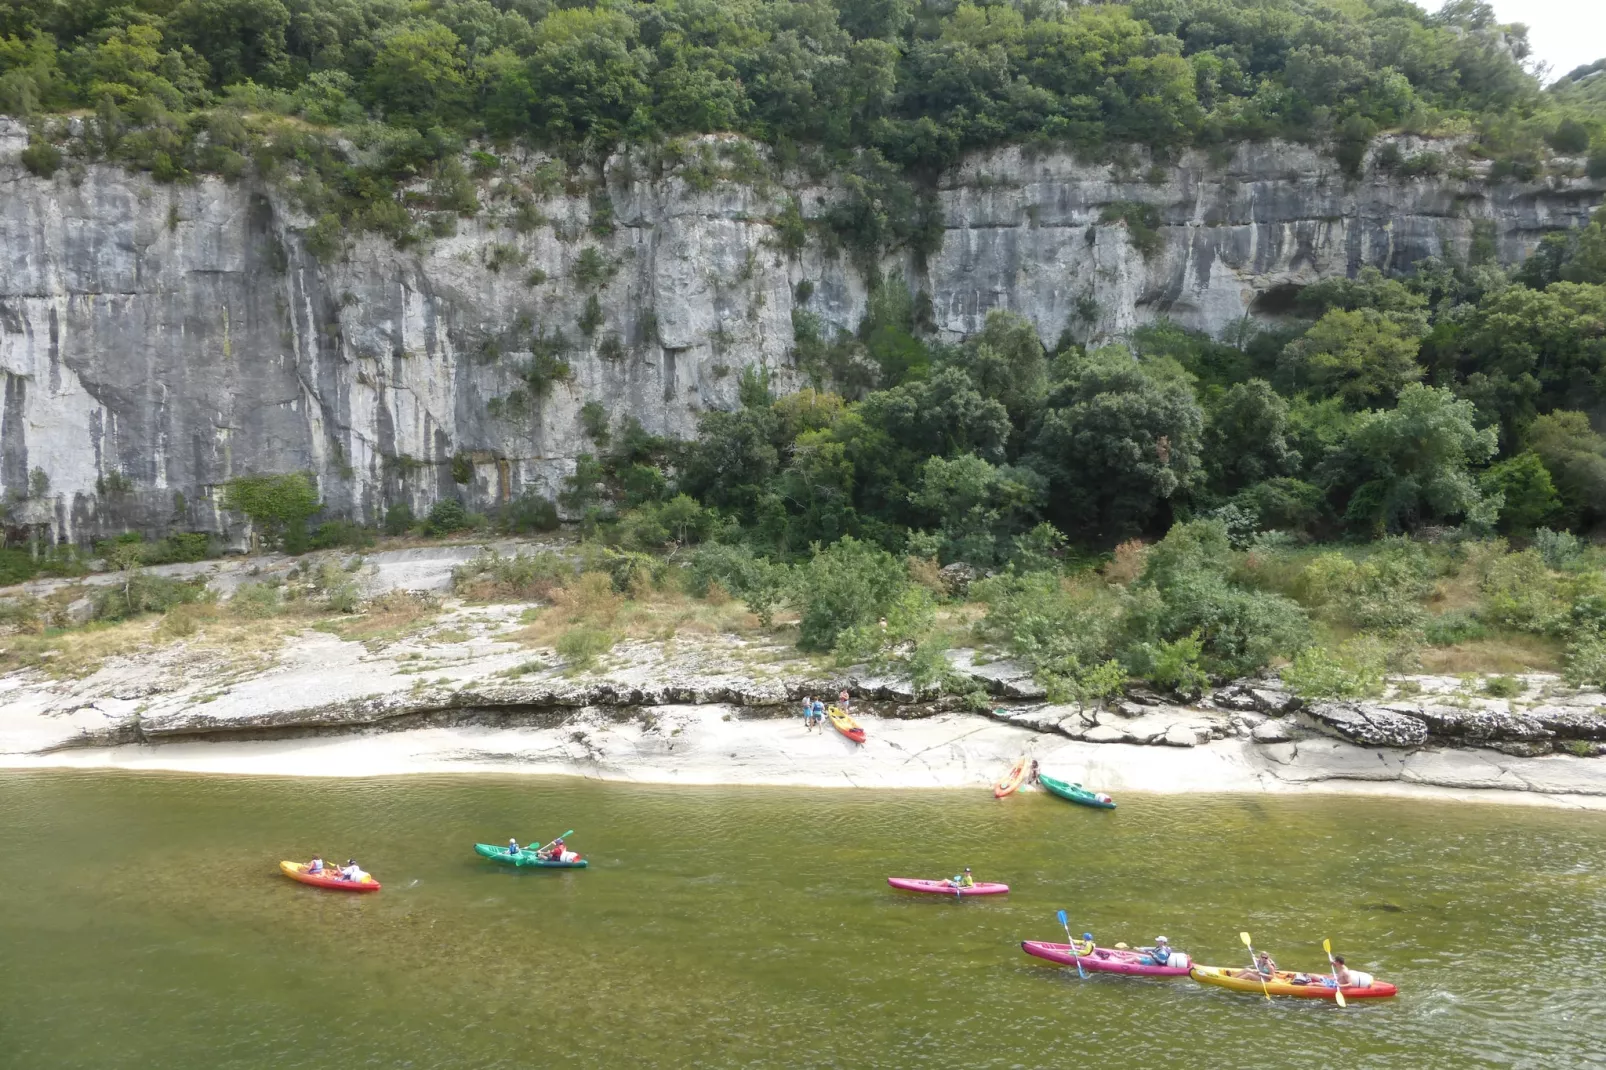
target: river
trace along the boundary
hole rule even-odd
[[[579,1066],[968,1067],[1276,1065],[1315,1060],[1335,1067],[1561,1067],[1606,1066],[1606,1005],[1593,974],[1606,959],[1606,814],[1335,796],[1189,798],[1125,795],[1117,812],[1088,811],[1036,793],[996,802],[983,792],[685,788],[592,783],[562,778],[416,777],[331,782],[141,774],[0,774],[0,1068],[24,1068],[526,1067],[558,1062]],[[1286,968],[1321,968],[1324,936],[1356,966],[1400,985],[1398,999],[1349,1006],[1254,998],[1179,981],[1077,976],[1021,954],[1020,939],[1061,939],[1056,908],[1104,942],[1148,943],[1159,932],[1203,963],[1239,964],[1244,928]],[[570,827],[590,870],[514,871],[474,856],[472,843],[552,837]],[[317,852],[341,861],[354,854],[385,888],[362,896],[308,889],[280,876],[276,861]],[[1010,896],[960,902],[891,892],[886,875],[943,876],[969,864],[979,879],[1011,883]]]

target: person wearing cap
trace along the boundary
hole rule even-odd
[[[509,855],[516,855],[520,853],[521,848],[516,838],[510,838],[507,849]]]
[[[969,866],[965,868],[962,874],[948,879],[945,883],[957,888],[967,888],[976,886]]]
[[[342,879],[355,882],[361,880],[365,875],[354,858],[348,859],[348,863],[340,870]]]
[[[1084,932],[1080,943],[1073,944],[1075,954],[1079,956],[1091,956],[1095,950],[1095,944],[1092,932]]]
[[[1166,937],[1162,935],[1155,938],[1155,946],[1139,950],[1148,955],[1156,966],[1167,966],[1173,952]]]

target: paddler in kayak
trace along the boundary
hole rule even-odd
[[[340,870],[341,879],[348,881],[357,882],[362,880],[366,875],[357,863],[355,859],[348,859],[347,865]]]
[[[1255,954],[1255,969],[1240,971],[1234,975],[1240,979],[1268,981],[1274,979],[1278,968],[1268,952],[1262,951]]]
[[[537,852],[537,857],[546,861],[562,861],[566,850],[564,840],[560,837],[552,842],[545,850]]]
[[[1094,953],[1096,946],[1092,932],[1085,932],[1080,943],[1073,941],[1071,946],[1075,954],[1083,957],[1090,956]]]
[[[521,848],[516,838],[510,838],[507,849],[508,855],[515,855],[520,854]]]
[[[1343,956],[1333,956],[1332,960],[1333,976],[1339,987],[1349,987],[1358,985],[1358,979],[1348,970]]]
[[[1167,966],[1173,952],[1165,936],[1156,936],[1155,946],[1148,948],[1139,948],[1140,953],[1147,954],[1155,966]]]
[[[307,864],[306,872],[310,875],[323,875],[325,867],[324,863],[320,856],[314,856],[311,861]]]
[[[946,879],[944,883],[952,887],[959,888],[967,888],[974,887],[975,884],[970,867],[965,867],[963,873],[954,877]]]

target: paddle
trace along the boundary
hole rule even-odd
[[[1080,978],[1085,980],[1087,975],[1080,962],[1076,947],[1075,941],[1071,938],[1066,911],[1060,908],[1057,913],[1058,919],[1065,929],[1069,944]]]
[[[1324,937],[1323,944],[1324,951],[1329,959],[1335,987],[1335,997],[1337,1005],[1343,1009],[1347,1005],[1336,975],[1336,964],[1333,959],[1330,939]]]
[[[1246,932],[1240,932],[1240,939],[1251,954],[1251,966],[1256,976],[1260,978],[1265,997],[1270,1001],[1270,997],[1264,974],[1260,971],[1252,945],[1250,934]]]
[[[570,829],[553,840],[543,847],[539,848],[536,853],[540,853],[549,850],[553,844],[557,843],[557,840],[564,839],[573,834],[574,830]]]

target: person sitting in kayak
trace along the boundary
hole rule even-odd
[[[963,874],[947,879],[944,883],[956,888],[968,888],[976,886],[972,875],[970,867],[965,867]]]
[[[341,879],[354,882],[359,881],[366,875],[360,868],[355,859],[348,859],[348,863],[340,871]]]
[[[537,852],[537,857],[547,861],[561,860],[565,848],[563,839],[560,837],[554,841],[546,848]]]
[[[1071,947],[1076,955],[1085,957],[1093,955],[1096,949],[1094,938],[1092,932],[1085,932],[1080,942],[1073,941]]]
[[[520,853],[521,848],[516,838],[510,838],[507,850],[509,855],[516,855]]]
[[[1141,952],[1149,956],[1155,966],[1168,966],[1170,957],[1173,953],[1166,936],[1156,936],[1155,947],[1140,949]]]
[[[1271,981],[1277,972],[1277,967],[1268,952],[1261,951],[1255,954],[1255,969],[1239,971],[1235,976],[1241,979]]]
[[[1347,967],[1343,956],[1336,956],[1332,957],[1333,973],[1339,987],[1350,987],[1357,984],[1357,980]]]
[[[307,866],[305,871],[310,875],[322,875],[326,866],[320,856],[314,856]]]

